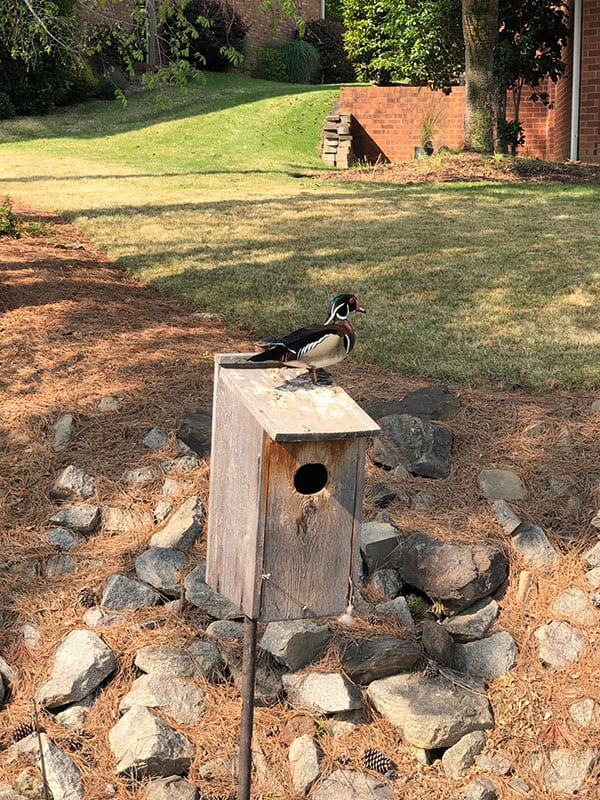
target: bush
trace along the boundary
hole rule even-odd
[[[289,82],[289,74],[287,68],[280,50],[272,45],[267,45],[257,50],[255,63],[251,75],[255,78],[278,82]]]
[[[0,90],[0,119],[7,119],[13,117],[15,114],[15,109],[13,104],[9,96],[4,92]]]
[[[346,54],[343,41],[344,27],[343,23],[329,20],[314,20],[306,23],[305,39],[317,49],[320,57],[320,77],[322,83],[343,83],[354,82],[356,78],[354,67],[349,61]]]
[[[320,57],[316,48],[311,44],[304,40],[289,40],[276,45],[280,49],[283,60],[287,68],[290,82],[302,84],[310,84],[318,82],[319,78]]]
[[[243,57],[248,26],[238,14],[229,4],[215,0],[190,0],[183,9],[184,18],[197,30],[198,38],[189,38],[187,46],[187,58],[193,66],[200,69],[204,68],[211,71],[224,72],[232,66],[232,55]],[[181,25],[175,21],[164,23],[161,33],[165,40],[168,53],[174,58],[176,48],[175,43],[181,36]],[[180,58],[183,54],[178,48],[176,57]]]
[[[14,213],[10,197],[6,196],[0,204],[0,236],[8,236],[12,238],[20,238],[22,227],[22,223],[19,217]]]

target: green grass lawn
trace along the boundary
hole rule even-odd
[[[300,87],[222,75],[208,75],[206,85],[193,85],[186,95],[173,90],[172,107],[160,112],[151,92],[133,94],[126,109],[113,102],[98,102],[43,117],[0,122],[0,195],[65,214],[121,265],[168,294],[190,300],[201,310],[223,312],[228,323],[254,335],[276,335],[300,324],[322,321],[329,298],[340,291],[354,291],[370,313],[357,320],[358,341],[355,357],[389,369],[496,388],[518,385],[542,392],[553,385],[574,389],[600,387],[600,270],[597,253],[600,230],[600,187],[479,183],[397,185],[367,181],[338,182],[313,176],[324,169],[319,156],[319,134],[337,87]]]

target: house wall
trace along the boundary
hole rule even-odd
[[[579,159],[583,161],[600,162],[600,0],[586,0],[583,4],[583,23],[581,59],[580,121],[579,134]]]
[[[422,87],[398,86],[383,87],[363,85],[340,87],[340,112],[353,114],[353,151],[359,157],[374,162],[379,156],[390,161],[405,161],[414,158],[414,148],[421,144],[420,128],[424,120],[430,115],[437,117],[438,125],[432,141],[435,151],[444,146],[457,151],[464,147],[465,106],[465,90],[463,86],[454,87],[449,95]],[[547,139],[553,125],[553,111],[546,108],[542,103],[529,101],[527,92],[520,108],[526,137],[526,144],[521,153],[540,158],[547,158]]]

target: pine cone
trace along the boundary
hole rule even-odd
[[[17,742],[32,734],[34,730],[33,726],[30,722],[22,721],[16,725],[12,732],[11,737],[13,742]]]
[[[395,774],[397,768],[395,763],[387,756],[376,748],[368,748],[362,755],[361,760],[362,764],[368,769],[375,771],[384,775],[388,775]]]
[[[376,626],[380,626],[383,625],[383,620],[378,616],[374,614],[369,614],[368,619],[369,624]]]
[[[93,607],[96,603],[97,598],[95,592],[91,588],[87,587],[83,587],[78,593],[78,600],[81,606],[88,608]]]

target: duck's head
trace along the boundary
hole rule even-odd
[[[325,324],[330,324],[338,320],[346,320],[351,312],[354,311],[361,313],[366,313],[366,309],[359,304],[356,297],[352,294],[340,294],[331,301],[328,312],[328,316]]]

